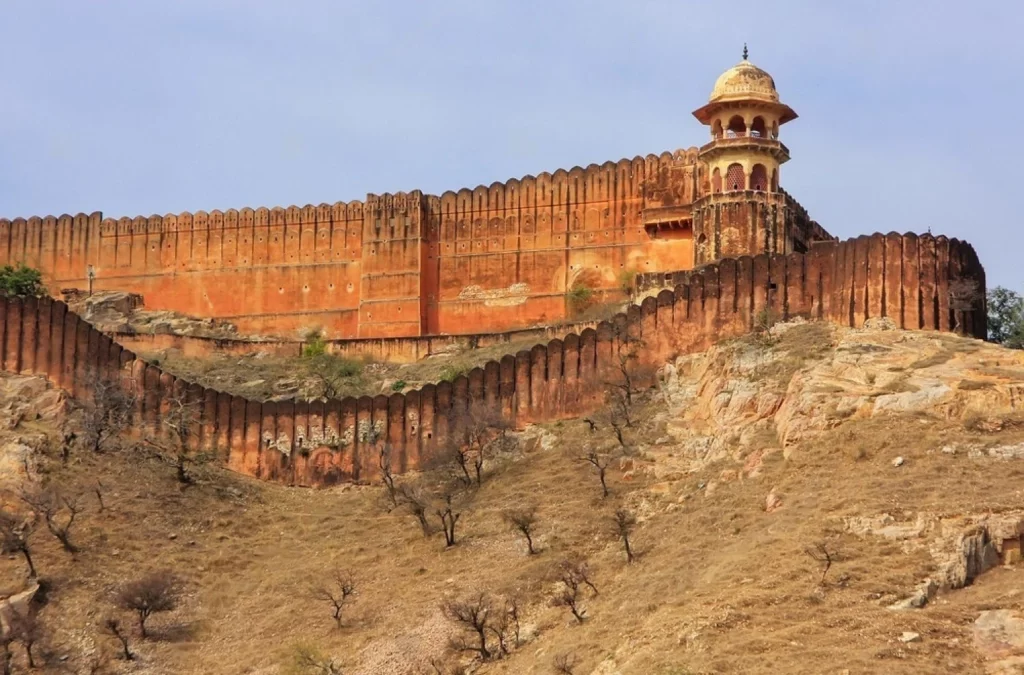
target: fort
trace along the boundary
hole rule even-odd
[[[22,262],[42,269],[52,293],[72,285],[140,292],[151,306],[231,320],[247,330],[286,333],[321,325],[330,338],[397,339],[464,333],[496,334],[569,317],[568,292],[581,283],[614,299],[629,292],[646,298],[612,319],[488,363],[458,378],[405,393],[336,400],[260,402],[201,387],[162,371],[84,321],[57,300],[7,298],[0,302],[3,370],[42,374],[77,396],[87,396],[91,377],[119,378],[138,393],[139,427],[160,434],[170,401],[178,397],[195,402],[200,414],[188,442],[219,457],[231,469],[263,479],[305,486],[373,479],[381,446],[390,446],[398,470],[418,469],[444,442],[454,413],[485,405],[516,425],[577,416],[602,405],[602,375],[629,341],[644,345],[638,358],[653,364],[750,331],[765,314],[781,319],[804,318],[855,327],[882,317],[901,328],[985,336],[984,271],[971,245],[941,236],[888,233],[837,242],[779,187],[779,168],[789,157],[777,129],[797,115],[780,101],[771,77],[745,59],[720,77],[707,104],[693,114],[711,128],[711,140],[701,148],[531,177],[435,197],[415,192],[367,197],[366,202],[103,220],[100,214],[0,221],[0,262]]]
[[[329,338],[374,338],[498,332],[566,319],[572,313],[567,293],[582,285],[609,299],[621,298],[633,274],[681,271],[724,257],[801,252],[831,238],[779,184],[779,167],[789,159],[789,150],[779,139],[779,128],[797,115],[781,102],[772,77],[745,59],[718,78],[708,103],[693,114],[710,129],[710,141],[701,147],[540,174],[434,196],[415,191],[376,195],[346,203],[108,218],[99,213],[0,220],[0,263],[21,262],[42,270],[54,296],[64,288],[124,290],[141,294],[149,307],[232,321],[244,332],[297,337],[310,328],[321,328]]]

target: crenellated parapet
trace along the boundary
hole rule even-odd
[[[144,362],[68,310],[64,303],[47,299],[0,299],[0,358],[5,371],[44,375],[76,396],[86,397],[94,377],[118,378],[137,395],[138,426],[147,433],[162,434],[168,399],[183,397],[198,406],[199,418],[190,443],[219,457],[229,469],[262,479],[296,485],[319,485],[375,479],[380,447],[390,445],[397,471],[419,469],[443,444],[456,413],[482,405],[497,410],[515,425],[578,416],[601,406],[603,372],[616,364],[626,334],[643,340],[642,358],[659,365],[679,354],[705,349],[716,341],[749,332],[765,310],[780,319],[800,317],[860,328],[868,319],[883,317],[906,329],[959,332],[982,339],[985,335],[984,271],[970,244],[940,236],[889,233],[815,244],[808,252],[726,259],[684,272],[642,276],[638,282],[651,292],[670,284],[607,322],[490,362],[458,378],[404,394],[323,401],[259,402],[209,389],[163,372],[158,366]],[[971,283],[976,294],[968,304],[950,294]]]

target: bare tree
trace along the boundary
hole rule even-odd
[[[468,495],[467,488],[461,483],[453,482],[442,490],[440,498],[441,503],[436,507],[435,512],[441,522],[445,537],[446,547],[450,547],[456,545],[456,526],[461,516],[461,510]]]
[[[87,379],[84,387],[90,394],[89,400],[83,408],[80,427],[82,441],[94,452],[100,452],[111,439],[116,437],[130,426],[137,398],[135,392],[124,387],[117,378],[105,378],[93,372]]]
[[[428,521],[427,514],[430,503],[430,498],[425,493],[421,485],[414,483],[406,483],[398,486],[397,490],[399,501],[409,513],[415,517],[419,523],[423,532],[424,536],[429,536],[433,533],[433,529]]]
[[[192,467],[206,462],[210,458],[204,453],[195,451],[191,446],[192,440],[199,429],[200,423],[201,402],[190,397],[185,390],[173,394],[167,401],[167,409],[162,416],[162,426],[164,433],[162,438],[151,439],[151,443],[170,455],[176,470],[176,477],[180,484],[187,486],[194,484],[195,479],[191,472]]]
[[[380,447],[378,459],[378,464],[381,474],[382,482],[385,487],[388,501],[391,510],[399,506],[399,494],[396,485],[392,465],[392,448],[390,444],[385,443]]]
[[[633,427],[632,409],[635,402],[635,396],[643,391],[642,386],[653,378],[655,368],[642,360],[641,356],[645,343],[641,336],[635,331],[630,331],[628,323],[614,323],[612,327],[613,335],[617,344],[617,351],[610,362],[604,368],[604,384],[607,389],[607,402],[616,417],[627,427]]]
[[[440,607],[444,616],[461,627],[463,634],[455,637],[448,644],[453,651],[475,653],[483,661],[493,660],[508,654],[520,644],[521,601],[515,595],[496,599],[483,591],[462,599],[447,598]],[[493,636],[496,645],[488,637]]]
[[[15,553],[21,553],[25,560],[28,567],[29,577],[33,578],[37,577],[37,572],[33,561],[29,544],[29,538],[35,526],[35,519],[20,517],[8,511],[0,511],[0,551],[6,554]]]
[[[468,636],[464,635],[453,638],[450,644],[451,648],[457,651],[477,653],[483,662],[490,660],[494,654],[487,638],[490,617],[493,611],[492,600],[487,594],[481,592],[466,599],[448,599],[442,603],[441,610],[444,616],[451,621],[459,624]]]
[[[28,667],[34,669],[36,665],[34,655],[32,650],[34,645],[42,639],[44,630],[42,625],[39,621],[37,614],[31,606],[23,610],[13,608],[9,620],[9,632],[11,639],[22,644],[25,651]]]
[[[574,669],[578,664],[578,660],[575,652],[566,652],[555,656],[553,660],[553,665],[555,672],[559,675],[574,675]]]
[[[478,486],[482,484],[484,465],[496,447],[496,442],[502,442],[511,426],[498,409],[485,404],[472,405],[466,411],[454,411],[449,419],[448,454],[460,470],[464,481],[468,484],[475,481]]]
[[[601,485],[603,498],[609,497],[609,491],[606,481],[606,472],[610,462],[610,458],[606,455],[600,453],[593,449],[589,449],[586,454],[578,458],[578,461],[589,463],[595,468]]]
[[[532,536],[537,517],[537,506],[531,506],[523,508],[505,510],[502,514],[503,519],[512,529],[521,533],[526,539],[528,546],[528,555],[535,555],[538,551],[534,549]]]
[[[597,423],[593,420],[589,418],[583,418],[582,422],[585,422],[588,426],[589,431],[592,433],[597,431],[598,429]]]
[[[824,584],[827,574],[838,555],[837,551],[830,543],[823,541],[819,541],[805,548],[804,552],[815,561],[822,565],[822,570],[819,584]]]
[[[106,508],[103,499],[103,491],[104,487],[100,479],[96,479],[96,485],[94,490],[99,506],[99,512],[103,512]]]
[[[597,595],[596,586],[590,581],[587,563],[581,559],[566,559],[559,566],[562,589],[553,601],[556,606],[563,606],[568,608],[578,623],[583,623],[586,617],[586,610],[582,605],[582,594],[584,586],[588,587]]]
[[[344,607],[350,602],[350,598],[356,593],[356,585],[353,576],[344,570],[337,570],[330,582],[317,587],[314,591],[315,598],[329,603],[333,610],[332,615],[338,627],[342,625]]]
[[[116,604],[123,609],[135,612],[138,618],[140,633],[143,638],[147,638],[146,621],[154,613],[171,611],[177,607],[181,596],[181,583],[175,575],[168,571],[157,571],[125,584],[118,590],[115,599]]]
[[[120,620],[114,617],[110,617],[105,620],[104,625],[106,632],[119,640],[122,648],[122,657],[128,661],[133,661],[135,657],[130,650],[128,632],[122,625]]]
[[[632,563],[636,557],[631,546],[630,537],[636,526],[637,520],[634,514],[625,508],[616,509],[614,516],[615,527],[618,537],[622,540],[627,557],[627,562]]]
[[[77,516],[83,509],[78,496],[68,494],[58,486],[51,485],[43,488],[23,490],[20,497],[34,512],[42,517],[50,533],[59,540],[65,551],[74,554],[79,550],[71,541],[71,530]]]

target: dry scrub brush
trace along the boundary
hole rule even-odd
[[[351,574],[343,570],[337,570],[330,581],[316,587],[313,592],[313,597],[329,604],[332,609],[332,615],[338,627],[342,626],[344,608],[350,603],[352,597],[356,592],[355,580]]]
[[[177,576],[168,571],[157,571],[126,583],[118,589],[114,597],[115,604],[122,609],[135,613],[137,617],[141,638],[148,638],[146,622],[152,614],[171,611],[178,606],[182,592],[182,585]]]

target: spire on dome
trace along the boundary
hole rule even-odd
[[[743,48],[742,57],[743,61],[747,61],[748,59],[748,50],[747,45],[745,42]]]

